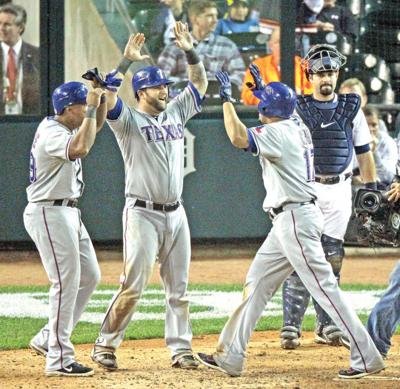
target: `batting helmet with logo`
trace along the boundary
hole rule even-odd
[[[297,98],[295,92],[290,87],[283,83],[279,82],[271,82],[263,89],[254,91],[253,93],[260,101],[258,105],[258,110],[261,115],[269,117],[274,116],[284,118],[288,118],[292,115],[296,105]]]
[[[153,87],[161,85],[166,85],[171,84],[174,82],[168,79],[167,79],[165,75],[162,70],[158,67],[154,66],[148,66],[137,71],[134,75],[132,79],[132,85],[136,98],[138,98],[138,91],[142,89]]]
[[[55,89],[52,95],[52,101],[54,109],[56,115],[61,115],[66,107],[71,105],[80,104],[85,105],[88,91],[87,87],[83,83],[74,81],[72,82],[68,82],[61,85]]]
[[[346,62],[346,57],[339,52],[334,46],[326,44],[317,44],[310,48],[306,55],[302,60],[301,64],[307,75],[321,72],[330,71],[338,71]]]

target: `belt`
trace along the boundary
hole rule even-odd
[[[55,206],[64,206],[71,207],[73,208],[78,206],[78,200],[76,199],[71,200],[69,199],[57,199],[56,201],[55,199],[52,205]]]
[[[352,176],[352,174],[353,173],[349,172],[344,175],[340,176],[326,177],[315,177],[315,181],[322,184],[330,185],[338,183],[341,181],[345,181],[346,180]]]
[[[298,203],[289,203],[281,206],[277,208],[271,208],[269,212],[270,217],[272,220],[279,214],[286,210],[290,209],[294,209],[304,205],[313,204],[315,204],[315,200],[313,198],[312,200],[304,202]]]
[[[170,212],[174,211],[180,206],[181,202],[179,201],[175,203],[169,204],[162,204],[141,200],[137,199],[134,206],[138,206],[138,207],[150,209],[159,211]]]

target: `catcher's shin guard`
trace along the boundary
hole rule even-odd
[[[314,299],[313,301],[317,317],[317,323],[316,338],[326,339],[324,343],[335,345],[339,345],[340,339],[342,333],[333,321]],[[340,281],[340,273],[344,256],[343,241],[323,234],[321,238],[321,242],[325,253],[326,259],[331,265],[334,274],[338,282]],[[326,328],[326,331],[323,329]]]
[[[296,327],[300,335],[302,322],[310,299],[310,295],[295,271],[284,281],[282,288],[283,310],[284,326],[291,326]]]

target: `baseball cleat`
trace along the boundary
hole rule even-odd
[[[213,355],[208,355],[204,353],[198,353],[196,357],[200,363],[201,362],[204,365],[212,369],[217,370],[226,374],[232,377],[237,377],[241,374],[235,371],[230,371],[217,363]]]
[[[281,347],[281,348],[290,350],[298,348],[300,345],[300,339],[299,332],[296,327],[292,326],[286,326],[281,329],[280,339]]]
[[[358,379],[369,375],[376,374],[380,372],[386,368],[384,367],[369,372],[361,371],[356,370],[352,368],[340,370],[338,374],[338,377],[342,379]]]
[[[178,354],[173,357],[172,360],[172,368],[191,369],[197,369],[199,365],[199,362],[194,358],[193,354],[189,353],[181,353],[183,354]]]
[[[29,346],[36,354],[41,356],[46,357],[47,355],[48,350],[39,345],[35,344],[32,339],[29,344]]]
[[[91,353],[91,359],[101,367],[110,371],[115,370],[118,368],[116,357],[114,353],[110,351],[100,351],[96,352],[94,347]]]
[[[62,368],[58,370],[52,371],[47,371],[45,372],[46,376],[50,377],[55,376],[65,376],[76,377],[93,376],[94,372],[91,368],[84,366],[76,362],[71,363],[68,367]]]

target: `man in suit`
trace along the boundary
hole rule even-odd
[[[24,32],[27,19],[27,15],[24,7],[9,3],[0,7],[0,40],[1,44],[0,59],[2,75],[0,78],[0,115],[16,115],[21,114],[32,115],[40,113],[40,75],[39,48],[24,42],[21,37]]]

